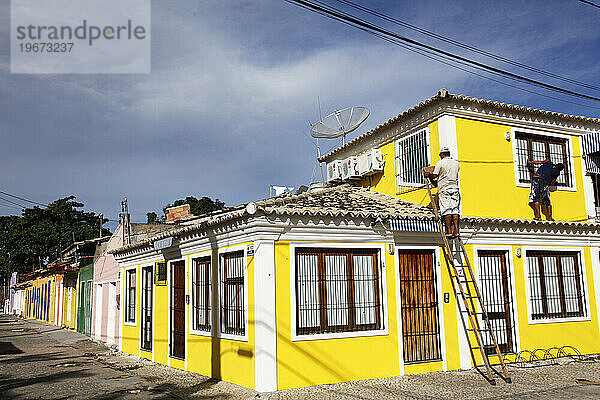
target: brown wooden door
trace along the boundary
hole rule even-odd
[[[170,340],[171,356],[182,359],[185,358],[185,263],[183,260],[171,263],[170,290],[170,321],[171,331]]]
[[[152,302],[153,280],[152,276],[153,274],[153,266],[142,267],[142,275],[141,318],[141,347],[143,350],[150,351],[152,350],[152,343],[153,335],[152,330],[153,306]]]
[[[512,298],[506,256],[506,251],[478,251],[479,267],[479,277],[482,299],[500,351],[504,353],[514,352],[514,343],[513,339],[514,335],[511,298]],[[491,336],[484,332],[482,336],[485,352],[488,354],[494,354],[495,350]]]
[[[437,294],[433,250],[398,250],[399,264],[401,303],[404,363],[408,363],[441,360],[439,331]]]

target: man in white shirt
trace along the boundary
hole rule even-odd
[[[441,159],[436,163],[434,171],[431,173],[426,172],[426,177],[437,178],[439,210],[444,219],[446,234],[449,237],[459,237],[459,225],[460,205],[461,197],[458,183],[459,169],[459,165],[458,161],[450,157],[450,152],[448,147],[444,146],[441,149],[439,154]]]

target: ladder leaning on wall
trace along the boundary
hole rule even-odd
[[[480,367],[485,366],[488,381],[495,386],[493,371],[498,373],[508,384],[512,381],[509,377],[490,322],[467,254],[463,243],[460,237],[454,238],[446,238],[444,226],[431,190],[431,184],[423,169],[423,175],[427,190],[444,245],[444,253],[452,280],[452,285],[458,302],[458,306],[474,365],[478,371]],[[489,355],[485,351],[483,337],[485,333],[491,340],[493,354]],[[502,373],[493,370],[490,360],[490,356],[497,356]],[[484,364],[478,366],[478,352]]]

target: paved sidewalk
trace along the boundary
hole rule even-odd
[[[192,373],[177,370],[114,351],[91,341],[84,335],[38,322],[0,315],[0,399],[244,399],[258,398],[269,399],[470,399],[600,399],[600,386],[579,384],[575,381],[582,378],[594,382],[600,381],[600,360],[593,356],[583,363],[563,358],[558,365],[524,368],[509,367],[514,383],[508,385],[499,379],[497,386],[491,386],[475,371],[435,373],[326,385],[260,394],[252,390]]]

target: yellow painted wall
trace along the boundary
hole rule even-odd
[[[504,134],[512,129],[505,125],[460,118],[456,118],[456,124],[460,169],[461,190],[463,206],[463,215],[487,217],[532,218],[534,213],[528,205],[529,187],[517,187],[515,180],[513,149],[512,141],[507,141]],[[550,194],[553,207],[553,215],[555,219],[569,221],[586,220],[587,216],[583,188],[583,175],[579,142],[579,137],[571,136],[573,152],[573,169],[577,192],[558,190]]]

